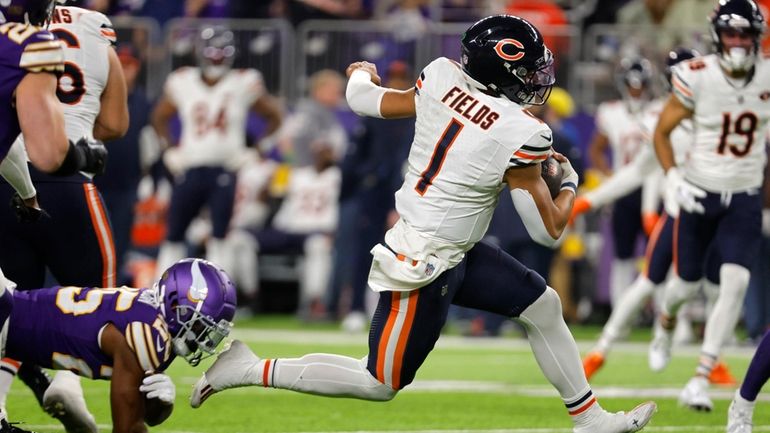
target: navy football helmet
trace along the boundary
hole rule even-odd
[[[720,0],[710,17],[711,23],[711,36],[722,66],[726,69],[733,71],[738,70],[747,70],[751,68],[758,53],[761,36],[765,30],[765,20],[755,0]],[[753,41],[753,50],[748,54],[741,48],[726,50],[719,35],[726,30],[732,30],[744,34],[749,34]]]
[[[55,0],[2,0],[0,3],[0,23],[5,22],[15,22],[26,23],[38,26],[43,26],[50,20],[55,6]]]
[[[616,86],[624,101],[632,111],[637,111],[644,103],[652,98],[653,68],[649,60],[641,57],[636,58],[624,58],[621,60],[616,73]]]
[[[553,54],[545,45],[541,34],[531,23],[519,17],[508,15],[497,15],[485,18],[472,25],[464,34],[461,41],[462,49],[462,57],[461,62],[464,72],[494,95],[503,96],[512,101],[524,105],[543,105],[547,100],[555,82]]]
[[[216,80],[225,75],[231,68],[234,61],[236,52],[235,43],[235,38],[233,32],[226,28],[221,26],[209,26],[202,29],[199,35],[198,46],[197,45],[199,63],[204,75],[208,78]]]
[[[700,53],[693,49],[682,47],[677,47],[668,53],[665,60],[665,83],[670,88],[672,73],[671,69],[675,65],[683,61],[691,59],[700,56]]]

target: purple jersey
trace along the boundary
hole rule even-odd
[[[0,161],[4,158],[12,144],[20,133],[20,129],[15,104],[15,92],[18,85],[28,72],[62,72],[64,67],[64,55],[62,45],[50,32],[31,25],[13,22],[9,22],[0,25],[0,120]]]
[[[109,379],[112,374],[112,359],[100,349],[101,332],[109,324],[113,324],[125,337],[143,371],[154,372],[165,370],[173,359],[168,328],[159,308],[154,291],[149,289],[118,288],[112,289],[69,287],[57,287],[23,292],[14,292],[14,309],[9,322],[6,356],[24,362],[28,361],[46,368],[70,370],[82,376],[97,379]]]

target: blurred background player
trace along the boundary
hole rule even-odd
[[[315,161],[312,165],[292,168],[289,174],[286,192],[277,211],[268,227],[232,229],[228,236],[228,246],[238,246],[230,252],[240,257],[229,257],[238,275],[252,272],[254,280],[258,282],[259,269],[258,254],[295,254],[303,256],[299,285],[299,313],[305,319],[318,319],[323,311],[323,302],[330,276],[332,256],[332,239],[337,226],[339,210],[339,196],[341,177],[340,169],[336,164],[342,150],[335,146],[333,140],[320,135],[309,147]]]
[[[215,392],[239,386],[267,386],[326,396],[341,396],[378,401],[389,400],[410,383],[438,339],[451,303],[514,317],[527,328],[530,345],[543,373],[559,392],[574,423],[576,433],[616,433],[640,431],[653,415],[655,403],[644,403],[628,413],[606,413],[597,402],[583,374],[575,342],[562,317],[559,296],[541,277],[498,248],[480,241],[489,224],[501,190],[508,186],[512,199],[530,234],[539,242],[552,246],[561,237],[571,210],[578,179],[568,160],[557,153],[564,173],[559,194],[554,200],[541,176],[541,161],[552,153],[550,127],[525,112],[521,106],[545,104],[554,83],[553,58],[537,29],[521,18],[503,15],[484,18],[470,27],[462,36],[462,65],[445,58],[438,58],[424,68],[414,88],[405,91],[382,88],[374,65],[364,62],[350,64],[346,96],[352,109],[360,115],[387,118],[416,117],[416,127],[405,180],[395,197],[400,219],[372,249],[373,258],[368,285],[380,295],[370,330],[369,355],[360,359],[330,354],[312,354],[299,358],[260,359],[243,343],[235,340],[196,384],[190,404],[196,408]]]
[[[225,272],[212,263],[198,259],[185,259],[172,265],[152,288],[100,288],[72,286],[14,292],[15,309],[9,321],[6,353],[15,359],[53,369],[66,370],[87,378],[109,380],[113,433],[140,433],[148,431],[145,424],[158,425],[171,415],[175,396],[175,385],[164,372],[178,355],[195,367],[205,357],[212,355],[219,344],[229,333],[236,306],[235,288]]]
[[[41,216],[36,199],[36,191],[31,186],[30,175],[26,165],[25,148],[33,165],[42,171],[57,176],[69,176],[80,170],[103,172],[106,155],[103,145],[88,138],[75,137],[75,143],[67,139],[61,108],[57,99],[57,77],[50,72],[59,73],[64,71],[64,55],[61,42],[55,41],[51,33],[35,26],[48,25],[54,9],[53,1],[34,0],[24,1],[6,1],[0,7],[0,17],[5,21],[0,41],[3,60],[0,72],[6,76],[1,92],[6,114],[2,117],[9,121],[2,124],[0,139],[4,154],[8,154],[12,144],[21,132],[25,140],[24,146],[16,144],[14,170],[10,177],[18,193],[17,182],[26,183],[25,196],[17,195],[14,199],[17,214],[30,221],[38,220]],[[6,308],[0,308],[0,315],[7,315]],[[3,176],[8,179],[8,171],[4,169]],[[15,193],[10,191],[9,198]]]
[[[335,273],[329,288],[327,310],[333,319],[342,312],[341,328],[349,332],[361,332],[366,330],[370,315],[367,309],[368,276],[372,258],[369,252],[372,246],[381,240],[385,232],[397,219],[393,195],[399,188],[403,180],[403,167],[406,161],[414,133],[414,119],[384,119],[365,117],[355,131],[351,145],[341,164],[342,174],[342,183],[340,195],[340,222],[335,243]],[[407,90],[414,86],[414,76],[408,65],[401,61],[394,61],[389,64],[384,78],[386,87],[401,90]],[[345,269],[350,271],[350,301],[348,309],[344,307],[345,291],[340,276]],[[349,220],[344,219],[350,214],[344,214],[346,205],[355,208]]]
[[[589,379],[602,367],[614,343],[627,332],[650,297],[668,276],[673,254],[672,245],[674,219],[665,211],[651,228],[644,227],[650,236],[645,255],[645,268],[613,307],[612,313],[604,327],[600,338],[596,345],[584,358],[584,368]],[[634,157],[631,162],[603,182],[599,187],[575,199],[578,203],[573,210],[573,218],[588,209],[596,209],[614,201],[646,183],[646,179],[663,174],[650,140]],[[693,133],[691,121],[686,118],[672,133],[672,142],[677,163],[684,164],[691,149]],[[699,53],[689,48],[676,48],[666,55],[665,83],[669,83],[670,91],[671,68],[680,62],[698,57]],[[705,291],[715,297],[718,289],[718,259],[712,250],[706,265]],[[652,104],[645,116],[645,132],[649,141],[660,113],[660,104]],[[715,383],[734,384],[734,380],[723,363],[713,371],[710,380]],[[676,326],[678,330],[691,326],[688,320],[682,320],[681,314]],[[659,185],[653,183],[653,187],[658,189]],[[681,335],[687,332],[679,331]]]
[[[739,318],[750,275],[749,268],[758,253],[761,234],[762,183],[766,156],[763,144],[770,113],[770,106],[765,102],[770,84],[770,66],[759,54],[759,40],[765,29],[764,18],[754,0],[721,0],[711,17],[711,35],[717,53],[674,66],[672,80],[673,92],[663,109],[654,134],[655,151],[666,174],[666,202],[679,204],[679,216],[675,228],[677,234],[674,238],[674,263],[676,274],[666,286],[661,317],[661,332],[657,332],[650,348],[650,358],[670,359],[671,335],[678,309],[698,288],[708,245],[712,244],[721,258],[719,295],[706,323],[701,354],[696,371],[679,396],[679,403],[696,410],[711,411],[713,404],[707,392],[709,376],[725,343],[732,334]],[[692,118],[695,126],[693,149],[686,163],[680,166],[675,162],[670,134],[685,118]]]
[[[648,59],[641,58],[623,58],[620,63],[616,76],[616,85],[623,99],[606,102],[599,105],[596,115],[597,130],[588,152],[592,166],[602,174],[608,176],[630,163],[636,154],[643,149],[646,138],[643,122],[645,113],[652,100],[652,67]],[[614,201],[612,216],[612,235],[614,259],[610,271],[610,301],[613,306],[632,282],[636,273],[636,263],[635,250],[639,236],[642,232],[641,209],[641,187]],[[612,155],[612,164],[608,164],[606,154],[609,149]]]
[[[192,221],[206,205],[213,225],[212,238],[208,240],[205,254],[215,262],[226,256],[224,241],[232,213],[236,183],[236,170],[250,158],[256,158],[247,152],[245,131],[248,114],[252,111],[263,117],[267,123],[265,135],[270,135],[281,126],[282,112],[274,98],[266,92],[260,73],[253,69],[232,69],[236,54],[234,33],[222,27],[205,27],[200,32],[197,49],[199,67],[183,67],[173,72],[167,79],[163,94],[152,115],[152,124],[160,137],[172,146],[165,151],[164,162],[175,179],[169,209],[167,234],[158,255],[156,272],[160,272],[176,260],[188,254],[184,242],[185,232]],[[177,144],[172,135],[168,124],[177,113],[181,122],[181,135]]]

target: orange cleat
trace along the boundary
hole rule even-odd
[[[593,351],[595,352],[590,352],[584,357],[583,362],[583,366],[586,378],[590,380],[595,373],[603,366],[605,359],[603,354],[597,351]]]
[[[716,385],[725,386],[733,386],[737,385],[737,381],[730,371],[726,363],[719,361],[714,367],[711,372],[709,376],[709,382]]]

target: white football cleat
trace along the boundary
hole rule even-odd
[[[754,405],[742,404],[734,398],[729,407],[728,412],[727,433],[751,433],[753,424],[752,420]]]
[[[670,361],[671,357],[672,336],[670,331],[661,330],[656,330],[655,336],[650,344],[648,352],[648,360],[649,368],[654,372],[659,372],[664,370]]]
[[[89,411],[84,400],[82,388],[80,384],[80,378],[70,371],[58,371],[53,380],[46,390],[43,396],[43,408],[47,413],[60,421],[64,426],[67,433],[98,433],[98,428],[94,417]]]
[[[709,412],[713,410],[713,403],[707,392],[709,385],[708,378],[697,376],[690,379],[680,394],[679,399],[679,404],[690,408],[697,411],[702,411]]]
[[[657,404],[651,401],[648,401],[637,406],[627,413],[622,411],[615,413],[608,412],[598,408],[588,421],[584,424],[575,426],[574,433],[630,433],[642,430],[648,423],[657,410]]]
[[[209,397],[215,393],[226,389],[238,387],[260,385],[261,381],[256,370],[261,359],[251,351],[246,344],[238,340],[234,340],[226,350],[219,354],[216,360],[201,377],[194,386],[190,401],[192,408],[198,408]]]

